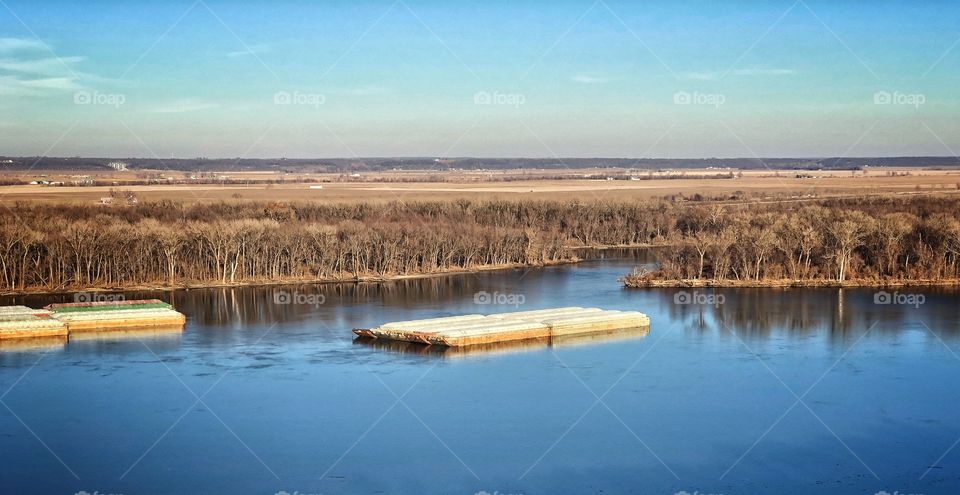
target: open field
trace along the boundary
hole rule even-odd
[[[373,173],[351,178],[336,174],[229,173],[229,181],[249,180],[250,183],[195,183],[128,185],[142,173],[120,172],[90,176],[99,181],[112,180],[113,186],[31,185],[0,186],[0,203],[28,201],[95,203],[119,190],[132,193],[141,201],[169,199],[188,202],[211,202],[227,200],[279,200],[284,201],[365,202],[433,200],[553,199],[612,200],[648,199],[676,195],[726,199],[802,199],[873,194],[956,193],[960,187],[960,170],[902,169],[872,169],[868,171],[758,171],[688,170],[668,178],[669,171],[654,173],[643,172],[586,170],[568,171],[566,178],[525,180],[519,172],[421,172]],[[76,173],[45,173],[45,179],[70,184]],[[608,176],[625,173],[636,180],[607,180]],[[26,175],[10,173],[0,178],[24,180]],[[525,171],[528,177],[542,176],[541,171]],[[600,178],[582,178],[587,175]]]

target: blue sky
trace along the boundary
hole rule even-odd
[[[499,1],[453,2],[407,0],[356,2],[97,1],[81,2],[3,0],[0,13],[0,155],[192,157],[517,156],[689,157],[953,155],[960,150],[957,88],[960,71],[960,5],[955,2],[754,1],[744,2]]]

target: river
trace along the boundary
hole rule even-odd
[[[960,292],[944,288],[904,290],[888,297],[868,289],[734,289],[689,291],[621,288],[616,279],[644,260],[644,254],[627,252],[568,266],[480,273],[378,284],[254,287],[125,294],[166,299],[189,317],[184,332],[160,331],[0,347],[0,485],[2,493],[89,494],[189,493],[334,494],[357,493],[477,494],[636,493],[960,493]],[[350,329],[392,321],[466,313],[510,311],[574,305],[641,311],[651,315],[651,332],[497,347],[469,352],[355,342]],[[41,305],[71,296],[30,296],[0,301]]]

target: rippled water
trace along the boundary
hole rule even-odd
[[[677,493],[946,493],[960,489],[960,412],[960,300],[956,291],[940,289],[902,291],[924,295],[922,305],[875,304],[875,291],[833,289],[680,291],[622,289],[615,279],[643,260],[614,257],[570,266],[378,284],[195,290],[127,295],[163,297],[189,316],[185,330],[0,348],[0,486],[3,493],[301,493]],[[393,320],[515,309],[474,303],[479,292],[522,309],[575,305],[644,311],[652,317],[651,333],[497,347],[468,352],[354,342],[351,330]],[[65,297],[34,297],[1,301],[42,305]]]

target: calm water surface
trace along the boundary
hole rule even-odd
[[[131,294],[167,298],[189,317],[185,330],[0,348],[0,490],[4,493],[254,493],[267,494],[416,493],[421,494],[688,493],[960,493],[960,429],[960,299],[957,292],[939,289],[908,292],[924,295],[923,305],[875,304],[872,290],[726,290],[691,293],[689,299],[712,304],[686,304],[676,290],[624,290],[615,280],[641,260],[615,257],[566,267],[470,275],[378,285],[223,289]],[[350,329],[396,320],[515,309],[511,305],[477,305],[474,296],[479,292],[526,309],[574,305],[645,311],[653,321],[650,333],[446,353],[416,347],[355,343]],[[46,304],[62,297],[5,298],[2,303]]]

